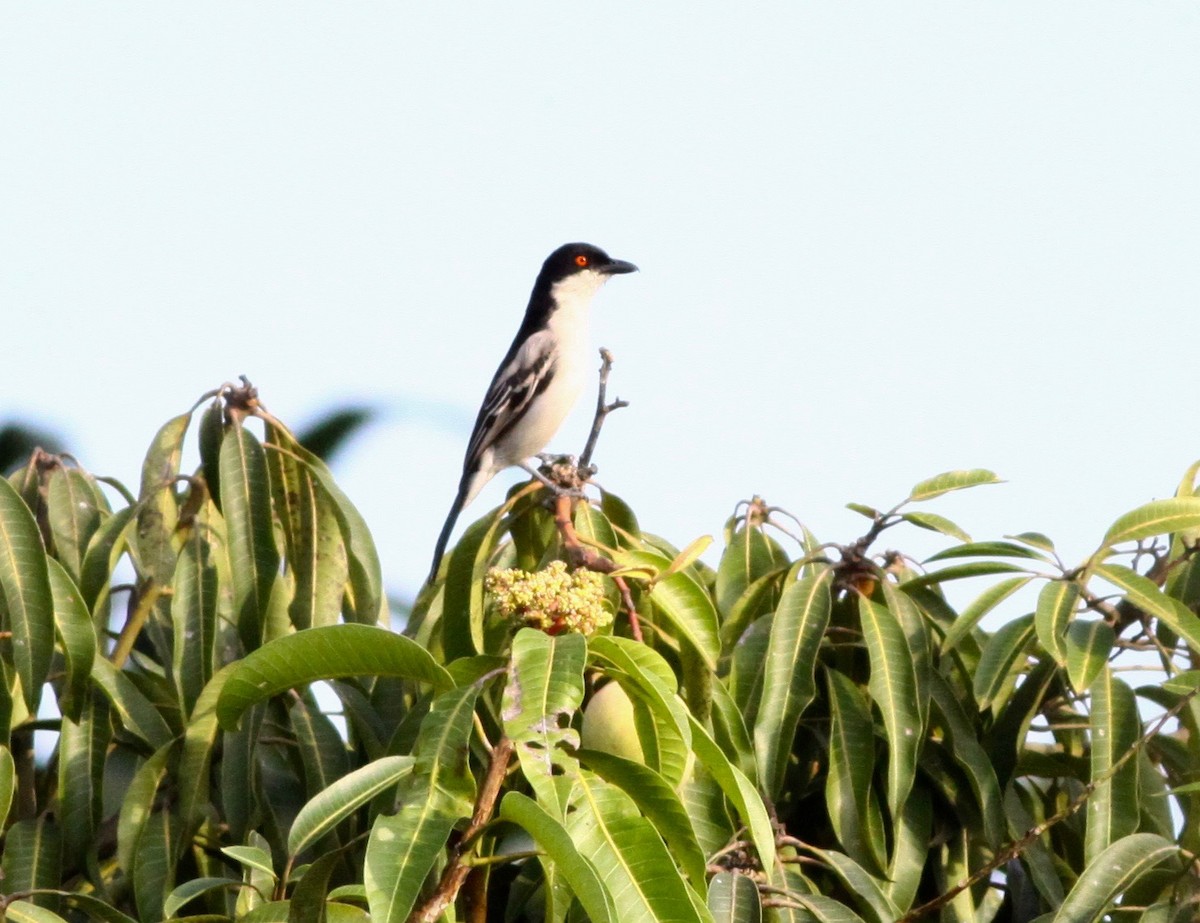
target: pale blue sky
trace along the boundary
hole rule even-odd
[[[935,504],[979,538],[1036,528],[1056,538],[1070,561],[1087,553],[1116,515],[1165,494],[1200,451],[1196,417],[1200,232],[1200,6],[1182,2],[490,4],[156,3],[9,3],[0,8],[0,300],[5,322],[0,420],[16,415],[60,429],[88,468],[132,482],[155,428],[208,389],[245,372],[277,415],[297,425],[342,399],[374,401],[389,412],[338,464],[339,477],[373,526],[390,588],[415,591],[452,494],[475,407],[517,325],[540,260],[562,241],[586,239],[643,268],[608,285],[593,310],[593,340],[617,354],[612,391],[633,404],[611,420],[598,454],[602,482],[636,507],[644,526],[681,544],[720,527],[736,502],[757,492],[801,517],[823,540],[851,541],[863,528],[844,502],[892,503],[920,478],[954,467],[991,467],[1010,482]],[[467,512],[464,523],[499,501],[515,474],[498,478]],[[577,452],[588,422],[585,408],[553,446]],[[930,552],[939,541],[898,534],[887,545]]]

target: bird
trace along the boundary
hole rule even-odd
[[[438,539],[427,583],[432,585],[459,514],[494,476],[507,467],[518,466],[538,476],[526,461],[541,451],[553,437],[576,402],[586,379],[588,352],[588,316],[592,298],[611,276],[638,271],[633,263],[611,257],[599,247],[584,243],[567,243],[547,256],[534,284],[522,323],[490,384],[481,405],[466,450],[457,493]]]

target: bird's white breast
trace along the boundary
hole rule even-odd
[[[554,372],[550,383],[531,405],[521,426],[515,427],[497,450],[497,459],[503,458],[510,464],[520,462],[543,450],[556,433],[578,399],[587,379],[591,352],[588,324],[591,302],[595,294],[607,279],[606,275],[589,270],[577,273],[553,285],[552,294],[558,307],[549,318],[547,328],[554,345]]]

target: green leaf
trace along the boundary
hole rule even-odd
[[[1166,861],[1179,855],[1179,846],[1156,834],[1138,833],[1120,839],[1091,860],[1052,919],[1053,923],[1097,923],[1116,899],[1138,881],[1141,876]]]
[[[97,639],[90,615],[83,602],[81,594],[63,567],[55,559],[47,559],[55,616],[55,627],[63,655],[65,673],[58,704],[63,715],[72,720],[78,720],[83,707],[97,648]]]
[[[911,787],[916,771],[917,755],[925,732],[917,699],[918,682],[907,639],[896,616],[888,609],[860,596],[859,603],[860,622],[871,665],[869,690],[882,716],[889,747],[887,801],[893,818],[899,817],[902,805]]]
[[[54,608],[47,561],[38,527],[31,512],[17,492],[7,480],[0,478],[0,589],[12,638],[12,655],[20,678],[25,705],[32,712],[36,712],[43,684],[48,674],[54,646]]]
[[[1091,780],[1098,780],[1110,771],[1123,754],[1135,744],[1141,732],[1134,693],[1126,684],[1115,678],[1111,669],[1105,667],[1090,686],[1091,702],[1090,725],[1091,753]],[[1138,824],[1138,811],[1129,809],[1138,802],[1138,769],[1136,761],[1130,760],[1110,778],[1098,782],[1087,805],[1085,861],[1093,860],[1113,843],[1136,831]]]
[[[300,810],[292,824],[287,843],[289,854],[293,857],[317,841],[364,804],[368,803],[412,772],[415,759],[410,756],[387,756],[374,761],[343,776],[315,796]]]
[[[101,599],[106,597],[109,581],[120,557],[125,551],[134,528],[136,508],[131,506],[121,509],[103,521],[92,537],[83,559],[79,587],[89,611],[97,611]]]
[[[1071,580],[1052,580],[1045,585],[1039,595],[1035,616],[1035,630],[1041,644],[1061,666],[1065,664],[1067,656],[1065,636],[1068,627],[1077,610],[1081,597],[1080,588]]]
[[[1004,804],[1001,790],[991,758],[980,743],[977,729],[954,690],[943,676],[935,672],[931,678],[932,705],[944,730],[944,743],[954,761],[962,768],[969,782],[983,821],[983,836],[989,846],[997,848],[1005,834]]]
[[[917,576],[904,582],[901,587],[907,591],[919,587],[928,586],[971,577],[1010,573],[1029,573],[1026,569],[1008,563],[996,561],[980,561],[967,564],[952,566]]]
[[[661,775],[638,763],[610,754],[592,750],[581,750],[578,755],[581,761],[605,781],[619,788],[632,798],[641,812],[654,826],[665,841],[668,848],[693,886],[698,889],[703,888],[706,878],[706,861],[686,810],[676,793]]]
[[[213,666],[213,654],[217,628],[218,571],[210,556],[210,548],[203,529],[194,529],[180,551],[174,576],[170,605],[171,621],[174,629],[173,660],[174,675],[185,714],[190,713],[203,688],[211,678]]]
[[[468,742],[473,729],[472,718],[479,688],[473,685],[440,694],[422,723],[417,743],[415,769],[398,794],[400,809],[396,814],[377,816],[368,841],[364,874],[371,917],[377,923],[405,923],[426,878],[443,852],[454,824],[472,813],[475,787],[468,763]]]
[[[913,487],[908,498],[908,502],[925,501],[949,492],[986,484],[1002,483],[998,476],[986,469],[971,469],[945,472],[921,482]]]
[[[223,728],[232,728],[247,708],[287,689],[316,681],[351,676],[390,676],[426,682],[441,691],[454,685],[450,676],[424,648],[408,638],[377,627],[353,623],[310,629],[273,640],[236,663],[225,683],[217,707],[217,714]]]
[[[962,610],[960,614],[947,631],[942,643],[943,654],[955,650],[963,640],[969,636],[982,618],[996,607],[1030,582],[1034,578],[1026,576],[1010,578],[992,584]]]
[[[274,880],[278,877],[275,872],[270,854],[261,848],[253,846],[242,846],[237,845],[221,848],[220,852],[231,858],[246,869],[254,869],[262,873],[270,879]]]
[[[1164,623],[1176,634],[1183,638],[1194,653],[1200,654],[1200,618],[1177,600],[1165,595],[1151,580],[1124,566],[1113,564],[1103,564],[1094,568],[1095,575],[1110,582],[1124,592],[1128,602]],[[1195,498],[1199,504],[1200,498]]]
[[[681,782],[686,772],[691,739],[687,709],[676,693],[676,678],[661,656],[646,645],[625,638],[598,636],[589,640],[589,653],[592,659],[612,668],[604,671],[619,682],[634,704],[646,709],[649,720],[636,722],[639,738],[649,766],[661,774],[674,786]]]
[[[16,785],[16,776],[15,763],[10,750],[6,744],[0,744],[0,825],[3,825],[8,817]]]
[[[645,921],[677,921],[681,923],[711,923],[711,917],[706,911],[701,915],[690,898],[688,889],[663,841],[648,820],[641,815],[633,801],[620,789],[583,770],[574,778],[573,799],[576,809],[566,820],[565,825],[579,853],[589,860],[609,890],[619,919]]]
[[[237,626],[244,647],[248,652],[257,649],[263,641],[269,599],[281,559],[275,540],[271,506],[270,488],[264,450],[255,437],[239,422],[235,422],[226,433],[220,448],[220,473],[221,507],[226,522]]]
[[[1115,631],[1105,621],[1077,619],[1069,626],[1066,639],[1066,661],[1068,677],[1074,689],[1081,693],[1089,687],[1106,664],[1116,639]]]
[[[582,704],[584,696],[583,670],[587,654],[587,643],[582,635],[569,633],[554,637],[532,628],[522,628],[512,641],[512,661],[503,695],[501,713],[506,733],[513,743],[525,777],[543,806],[554,809],[560,818],[565,816],[567,806],[560,799],[555,776],[573,771],[576,765],[569,752],[579,747],[579,733],[570,727],[571,718]]]
[[[378,623],[385,602],[379,556],[365,520],[351,501],[336,483],[328,467],[322,460],[299,444],[292,435],[283,428],[272,425],[268,429],[272,443],[297,457],[303,462],[325,496],[332,504],[334,514],[339,524],[348,559],[352,609],[354,621],[364,624]]]
[[[506,521],[504,514],[518,498],[518,494],[467,527],[458,542],[449,553],[443,589],[442,644],[447,661],[484,652],[483,626],[486,610],[484,579],[490,561]]]
[[[67,861],[77,867],[85,867],[88,853],[94,846],[103,811],[104,768],[112,733],[107,704],[97,696],[88,698],[73,719],[63,719],[61,726],[58,751],[59,819],[63,830]]]
[[[323,854],[307,867],[293,891],[289,906],[288,923],[327,923],[327,901],[330,879],[340,863],[344,863],[344,857],[340,850]],[[369,917],[363,916],[369,922]]]
[[[265,902],[237,917],[238,923],[291,923],[294,900]],[[325,915],[325,923],[371,923],[372,918],[361,908],[329,900],[319,908]],[[194,920],[194,923],[225,923],[226,917],[214,921],[204,918]],[[186,923],[183,919],[178,923]]]
[[[1023,669],[1028,646],[1035,634],[1033,613],[1012,620],[1000,628],[987,642],[974,677],[974,691],[978,707],[982,712],[994,703],[1014,671]]]
[[[759,794],[749,779],[729,761],[702,725],[689,715],[692,737],[692,745],[698,760],[718,784],[749,831],[763,868],[769,880],[775,880],[777,874],[775,866],[776,853],[774,835],[769,816]]]
[[[1055,547],[1053,541],[1043,533],[1031,531],[1029,532],[1024,532],[1005,537],[1021,542],[1046,553],[1051,554],[1055,553]]]
[[[128,873],[132,873],[140,861],[139,846],[144,831],[154,813],[159,787],[167,776],[177,749],[176,741],[168,741],[149,758],[139,766],[123,792],[118,819],[117,834],[118,857],[121,867]]]
[[[875,923],[892,923],[902,915],[887,895],[881,880],[867,872],[850,858],[834,850],[825,850],[809,847],[811,851],[827,864],[856,901],[860,909],[869,915],[869,919]]]
[[[894,841],[891,860],[887,870],[885,890],[890,900],[898,907],[908,907],[912,906],[925,872],[933,833],[933,819],[934,815],[931,791],[924,786],[915,785],[904,805],[902,814],[898,821],[893,823]],[[881,821],[876,828],[880,831],[876,838],[880,841],[884,840]]]
[[[68,923],[64,918],[51,911],[24,900],[16,900],[6,906],[5,911],[5,919],[14,923]],[[46,896],[40,895],[44,900]]]
[[[886,865],[886,849],[881,837],[874,837],[871,832],[883,829],[878,805],[872,792],[874,765],[875,730],[869,706],[856,683],[843,673],[828,668],[824,673],[829,691],[830,722],[827,776],[825,786],[825,804],[834,832],[845,851],[861,865],[881,873]]]
[[[47,894],[70,908],[83,912],[91,923],[98,921],[105,923],[138,923],[132,918],[122,913],[104,901],[91,895],[75,892],[68,892],[60,890],[50,890]],[[11,908],[9,919],[12,919]]]
[[[136,516],[135,550],[143,572],[161,585],[169,585],[174,570],[175,554],[172,545],[172,537],[178,524],[178,506],[174,484],[178,476],[183,440],[192,416],[190,411],[168,421],[157,432],[143,462]]]
[[[735,871],[723,871],[714,875],[708,887],[707,903],[715,923],[762,923],[762,909],[757,887],[752,878]]]
[[[62,862],[62,837],[59,827],[53,820],[44,816],[36,820],[19,820],[6,830],[3,853],[0,857],[0,870],[6,894],[16,894],[29,891],[54,888],[60,881]],[[44,894],[31,898],[33,904],[44,905],[51,903],[52,899]]]
[[[715,672],[720,649],[717,612],[709,595],[689,572],[674,573],[654,583],[649,598],[677,633],[678,640],[690,646],[709,670]],[[670,560],[660,555],[646,552],[630,552],[619,556],[621,565],[648,566],[661,573],[669,567]]]
[[[946,535],[967,543],[972,541],[971,536],[949,519],[936,514],[925,512],[910,512],[900,516],[901,520],[924,529]]]
[[[110,702],[119,724],[123,729],[141,740],[150,753],[171,742],[174,735],[157,708],[125,673],[116,669],[109,661],[100,658],[94,661],[92,669],[92,680]]]
[[[1136,541],[1173,532],[1200,528],[1200,497],[1186,496],[1154,501],[1141,506],[1118,518],[1105,534],[1100,550],[1105,550],[1124,542]]]
[[[745,526],[733,533],[723,553],[718,567],[715,588],[715,598],[718,610],[724,617],[728,618],[735,604],[750,585],[767,573],[787,562],[779,546],[765,535],[761,527]]]
[[[761,699],[754,726],[754,742],[763,791],[773,799],[777,797],[783,785],[796,731],[801,715],[815,696],[815,671],[819,652],[830,617],[832,569],[824,566],[812,570],[800,580],[786,587],[773,617],[765,664]]]
[[[610,553],[617,548],[618,540],[615,531],[603,513],[588,503],[580,503],[575,505],[573,513],[573,521],[577,533],[584,543],[597,547]]]
[[[818,894],[809,894],[801,892],[792,892],[788,898],[801,905],[808,910],[818,923],[864,923],[863,918],[838,901]]]
[[[279,450],[266,454],[275,508],[283,529],[288,567],[296,582],[289,608],[290,621],[298,629],[334,624],[339,621],[349,575],[349,563],[334,505],[327,493],[319,488],[313,474],[293,455]]]
[[[107,503],[90,476],[81,470],[59,466],[50,471],[47,486],[47,517],[56,555],[74,581],[79,582],[84,553],[91,537],[100,525],[102,517],[108,514]]]
[[[518,792],[510,792],[504,796],[500,806],[500,817],[523,828],[546,853],[556,870],[561,873],[579,901],[592,923],[616,923],[618,916],[613,900],[592,863],[580,853],[560,821],[544,810],[534,801]]]
[[[180,909],[193,899],[216,890],[238,890],[244,886],[242,880],[214,877],[202,877],[184,882],[175,888],[168,896],[164,902],[163,909],[164,916],[169,919],[176,917]]]
[[[983,541],[979,542],[970,542],[943,550],[927,558],[925,563],[967,557],[1006,557],[1044,561],[1048,559],[1043,555],[1022,545],[1006,541]]]
[[[347,747],[347,742],[327,714],[321,710],[313,696],[309,694],[294,697],[288,707],[288,718],[294,733],[303,769],[303,776],[306,795],[311,798],[345,775],[350,769],[350,753]]]

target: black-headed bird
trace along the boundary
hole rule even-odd
[[[546,259],[535,282],[521,326],[493,378],[481,406],[466,450],[459,488],[437,543],[428,580],[432,584],[459,514],[496,474],[509,466],[519,466],[538,477],[537,471],[526,462],[546,446],[574,405],[586,380],[589,366],[588,317],[592,297],[612,275],[637,271],[634,264],[609,257],[603,250],[585,243],[571,243],[558,248]]]

